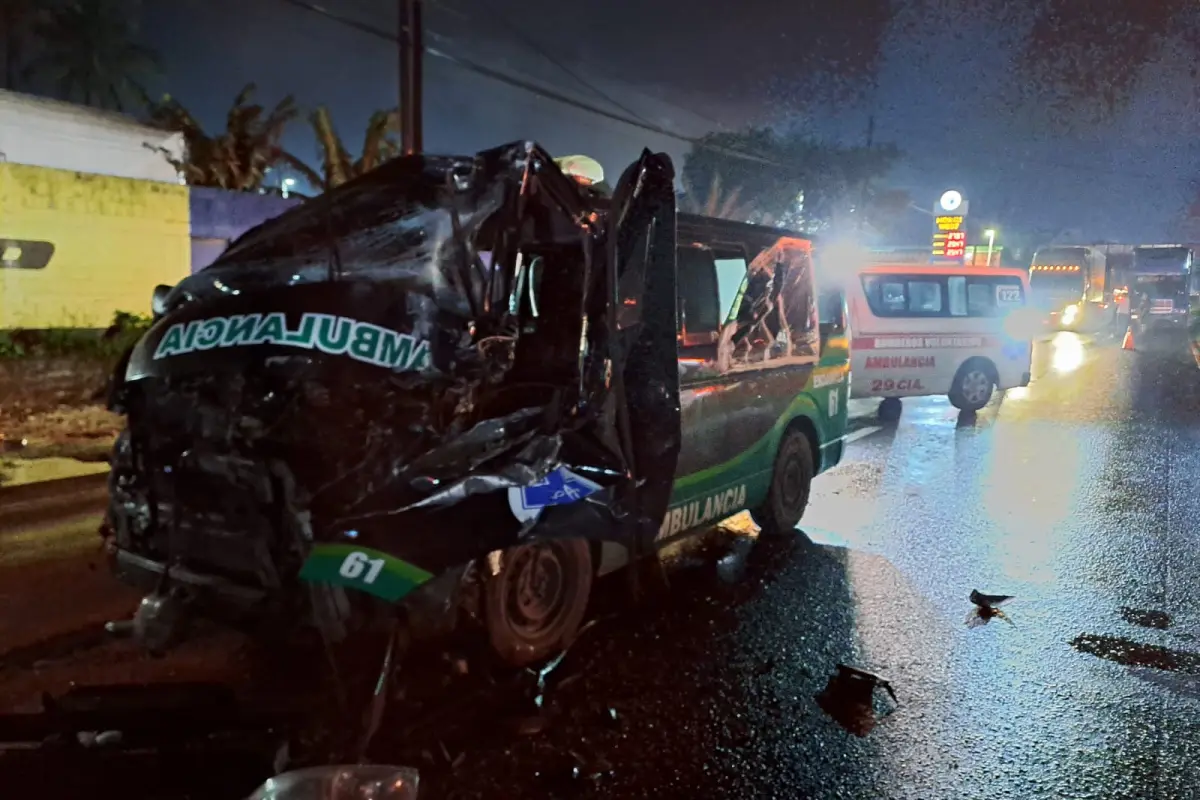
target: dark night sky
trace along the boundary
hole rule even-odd
[[[739,4],[709,0],[426,0],[427,44],[617,112],[595,89],[617,100],[627,111],[685,135],[764,122],[796,123],[824,137],[861,143],[869,113],[876,117],[876,141],[894,141],[907,155],[891,179],[929,205],[945,186],[957,185],[971,197],[975,222],[1068,233],[1091,240],[1146,241],[1181,237],[1176,223],[1200,164],[1192,138],[1194,109],[1175,109],[1177,90],[1169,69],[1153,77],[1132,111],[1112,125],[1070,137],[1035,134],[998,103],[1003,77],[1012,64],[1002,31],[989,30],[986,20],[958,21],[958,36],[917,42],[898,36],[890,38],[876,89],[859,103],[805,107],[771,101],[767,73],[774,49],[789,47],[789,33],[804,23],[784,3],[761,0]],[[304,108],[329,104],[348,147],[355,151],[370,112],[397,103],[397,55],[395,45],[279,0],[146,0],[143,30],[167,62],[162,88],[169,90],[209,125],[217,126],[235,93],[246,81],[257,81],[262,101],[271,103],[290,91]],[[615,174],[645,146],[682,156],[688,145],[561,106],[430,57],[426,63],[426,150],[463,153],[519,138],[536,138],[556,154],[587,152]],[[384,30],[397,29],[394,0],[324,0],[324,6]],[[301,157],[315,154],[315,143],[305,126],[297,123],[286,144]],[[517,30],[592,84],[585,87],[523,42]],[[914,211],[909,237],[919,243],[928,235],[928,218]]]

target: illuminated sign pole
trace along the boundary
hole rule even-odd
[[[953,261],[963,264],[966,253],[966,220],[968,212],[968,202],[958,190],[948,190],[943,193],[934,207],[934,225],[931,254],[934,261]]]

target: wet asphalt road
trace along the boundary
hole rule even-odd
[[[809,538],[756,544],[739,579],[723,580],[711,563],[674,573],[670,588],[631,612],[612,600],[596,603],[601,622],[585,634],[547,681],[545,726],[519,717],[533,691],[527,678],[489,695],[506,697],[502,708],[464,692],[459,720],[430,722],[418,738],[428,744],[402,754],[423,772],[422,797],[536,797],[1089,798],[1200,798],[1200,602],[1200,374],[1181,341],[1139,342],[1139,352],[1123,351],[1112,341],[1064,333],[1037,345],[1033,384],[998,398],[971,421],[938,398],[906,401],[900,424],[886,428],[865,417],[841,467],[818,479],[802,528]],[[852,736],[813,701],[840,661],[884,674],[895,686],[900,705],[864,738]],[[1012,621],[968,628],[970,590],[1016,595],[1005,607]]]

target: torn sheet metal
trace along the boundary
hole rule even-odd
[[[671,159],[644,151],[605,200],[564,175],[541,147],[517,142],[468,157],[402,157],[247,232],[209,267],[183,280],[158,303],[161,314],[116,375],[112,403],[128,413],[127,445],[117,457],[109,518],[119,549],[155,562],[210,566],[229,583],[262,585],[262,575],[296,575],[312,542],[357,543],[431,575],[525,540],[577,536],[621,542],[635,551],[650,547],[667,505],[679,450],[679,396],[675,332],[675,220]],[[578,495],[572,503],[547,503],[535,514],[514,514],[509,497],[566,477]],[[239,463],[237,476],[213,465]]]

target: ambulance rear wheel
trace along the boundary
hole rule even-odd
[[[483,596],[483,618],[492,649],[501,660],[512,666],[523,667],[545,660],[569,645],[578,631],[586,612],[593,580],[593,560],[588,542],[580,539],[539,542],[504,550],[500,574],[486,578]]]
[[[948,397],[952,405],[960,410],[975,412],[985,407],[990,400],[995,389],[996,381],[994,371],[989,362],[977,358],[968,360],[959,370],[952,384]]]
[[[902,403],[899,397],[888,397],[882,399],[877,411],[877,415],[880,421],[887,422],[895,422],[900,419],[902,412]]]
[[[777,454],[768,495],[763,505],[752,511],[751,515],[763,536],[777,536],[791,534],[802,517],[809,501],[812,480],[815,472],[813,450],[807,435],[799,427],[794,427],[785,432]]]

